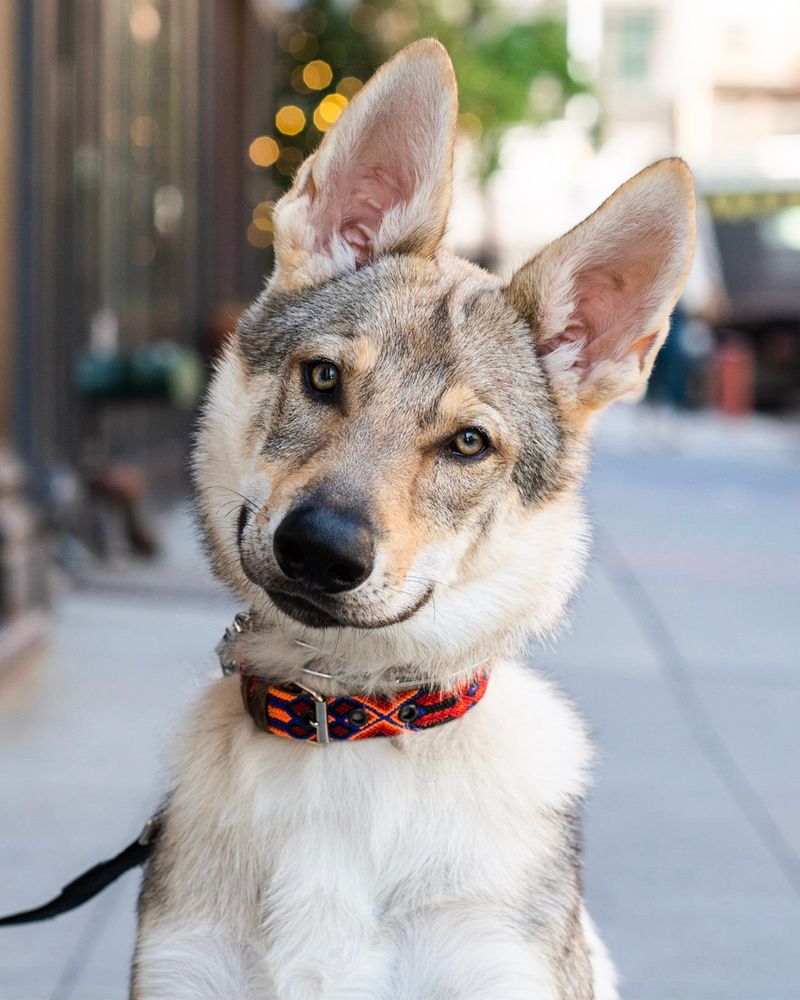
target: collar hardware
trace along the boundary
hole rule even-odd
[[[250,613],[240,612],[235,615],[233,622],[226,628],[222,637],[215,647],[215,651],[219,659],[221,670],[224,676],[230,676],[236,673],[240,667],[240,663],[232,654],[232,647],[240,635],[250,630],[252,622]]]
[[[309,720],[309,725],[314,728],[316,735],[316,742],[321,745],[327,745],[330,741],[330,735],[328,726],[327,709],[327,701],[325,697],[318,692],[307,686],[299,682],[295,682],[294,686],[307,694],[313,699],[315,716],[314,720]]]

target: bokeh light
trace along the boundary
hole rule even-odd
[[[279,109],[275,117],[276,128],[283,134],[293,136],[301,132],[305,126],[306,122],[306,118],[304,113],[301,108],[296,105],[289,104],[284,106]]]
[[[293,89],[297,92],[303,94],[307,94],[312,92],[310,87],[304,82],[304,74],[305,66],[301,65],[297,65],[292,69],[290,77],[290,82]]]
[[[172,235],[179,231],[184,209],[184,201],[181,189],[173,185],[165,185],[156,189],[153,201],[153,216],[156,229],[164,235]]]
[[[313,116],[314,125],[321,131],[325,132],[335,123],[348,103],[348,99],[344,95],[337,93],[326,95],[315,110]]]
[[[363,81],[353,76],[346,76],[337,84],[336,91],[350,100],[363,86]]]
[[[329,64],[322,60],[313,60],[304,67],[302,73],[303,82],[313,90],[321,90],[327,87],[331,83],[333,75],[332,70]]]
[[[353,30],[361,34],[368,34],[375,30],[378,18],[378,14],[375,8],[369,4],[361,4],[354,8],[350,15],[349,22]]]
[[[273,229],[272,214],[275,203],[272,201],[262,201],[253,208],[252,219],[253,225],[264,232],[272,233]]]
[[[157,9],[150,0],[138,0],[129,14],[129,25],[131,34],[135,42],[141,45],[149,45],[157,39],[161,30],[161,17]]]
[[[271,231],[266,231],[257,226],[254,221],[248,226],[247,233],[247,240],[250,245],[259,249],[264,249],[268,247],[272,244],[273,238]]]
[[[272,166],[277,160],[280,154],[280,147],[276,140],[270,136],[262,135],[253,140],[250,144],[248,152],[250,160],[257,166],[264,167]]]
[[[293,39],[298,32],[302,32],[302,28],[296,23],[292,22],[284,25],[278,30],[276,38],[279,46],[286,51],[289,51],[289,47]]]
[[[306,61],[314,58],[318,52],[319,46],[317,39],[312,33],[305,31],[297,23],[289,23],[280,29],[277,36],[279,46],[296,58]]]
[[[147,147],[152,145],[157,141],[159,134],[159,128],[158,124],[152,117],[146,116],[139,116],[132,121],[129,129],[131,140],[136,146],[143,147]]]
[[[302,150],[296,147],[289,146],[282,149],[281,153],[276,165],[277,170],[282,174],[286,176],[292,176],[304,159],[304,154]]]

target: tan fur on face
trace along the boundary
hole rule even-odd
[[[456,422],[462,412],[476,409],[482,404],[471,385],[458,384],[449,387],[442,396],[438,405],[439,413],[443,420]]]
[[[365,374],[374,369],[379,359],[379,346],[375,339],[364,335],[355,338],[348,344],[346,349],[343,353],[348,369],[357,376]]]

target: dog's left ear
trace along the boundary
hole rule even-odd
[[[562,406],[577,415],[587,415],[619,397],[641,392],[668,331],[669,316],[680,294],[692,260],[695,235],[695,205],[691,172],[681,159],[668,159],[652,165],[624,184],[598,210],[514,274],[506,293],[532,328],[536,345]]]
[[[312,156],[301,167],[292,188],[276,207],[274,215],[276,263],[271,285],[282,290],[301,289],[367,264],[383,253],[408,252],[430,257],[443,237],[449,209],[457,103],[455,76],[445,48],[431,38],[408,45],[378,71],[350,103]]]

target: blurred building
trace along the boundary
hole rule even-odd
[[[270,113],[272,36],[256,3],[235,0],[6,0],[0,6],[0,337],[0,661],[4,636],[21,634],[18,624],[46,600],[41,551],[46,524],[70,531],[88,545],[92,504],[98,500],[124,507],[143,493],[166,496],[185,488],[187,444],[204,359],[210,358],[240,304],[258,291],[265,265],[264,253],[245,238],[262,180],[247,156],[248,143]]]
[[[144,0],[22,0],[16,6],[20,58],[18,64],[17,227],[20,339],[17,352],[17,442],[37,475],[61,463],[79,464],[86,438],[96,432],[96,415],[75,393],[75,365],[87,351],[105,355],[162,342],[204,348],[209,325],[221,304],[239,298],[258,282],[257,261],[245,241],[246,106],[244,80],[253,57],[252,43],[262,38],[245,2],[178,0],[158,4]],[[104,408],[108,450],[131,456],[164,473],[172,467],[186,436],[185,417],[171,408],[131,405]]]
[[[737,413],[753,406],[784,411],[800,407],[800,46],[800,5],[789,0],[766,0],[758,4],[725,0],[596,0],[602,14],[598,36],[597,91],[601,103],[604,156],[633,165],[678,152],[694,168],[709,224],[701,228],[697,254],[701,267],[709,255],[718,259],[721,287],[712,300],[718,347],[712,361],[709,401]]]
[[[602,0],[602,57],[599,62],[598,94],[603,110],[604,137],[607,142],[623,144],[649,160],[678,151],[702,173],[796,177],[800,142],[800,6],[788,0],[765,0],[760,4],[681,0]]]
[[[497,175],[492,179],[491,206],[503,270],[510,272],[536,248],[577,223],[623,181],[652,161],[668,155],[682,155],[694,170],[701,201],[696,262],[682,304],[682,317],[665,353],[678,352],[688,382],[679,397],[695,405],[712,404],[734,413],[757,408],[796,412],[800,404],[800,5],[790,0],[765,0],[760,4],[722,0],[564,0],[571,70],[590,90],[567,101],[563,118],[538,128],[522,125],[506,134]],[[454,234],[469,251],[478,201],[457,191]]]
[[[15,427],[13,405],[15,385],[15,357],[17,341],[17,325],[15,283],[17,278],[15,233],[13,225],[16,191],[16,171],[15,142],[18,117],[15,88],[15,19],[11,4],[0,5],[0,220],[4,223],[0,227],[0,676],[4,664],[15,662],[44,635],[44,620],[40,611],[42,566],[37,557],[35,516],[24,495],[24,470],[14,448]]]

